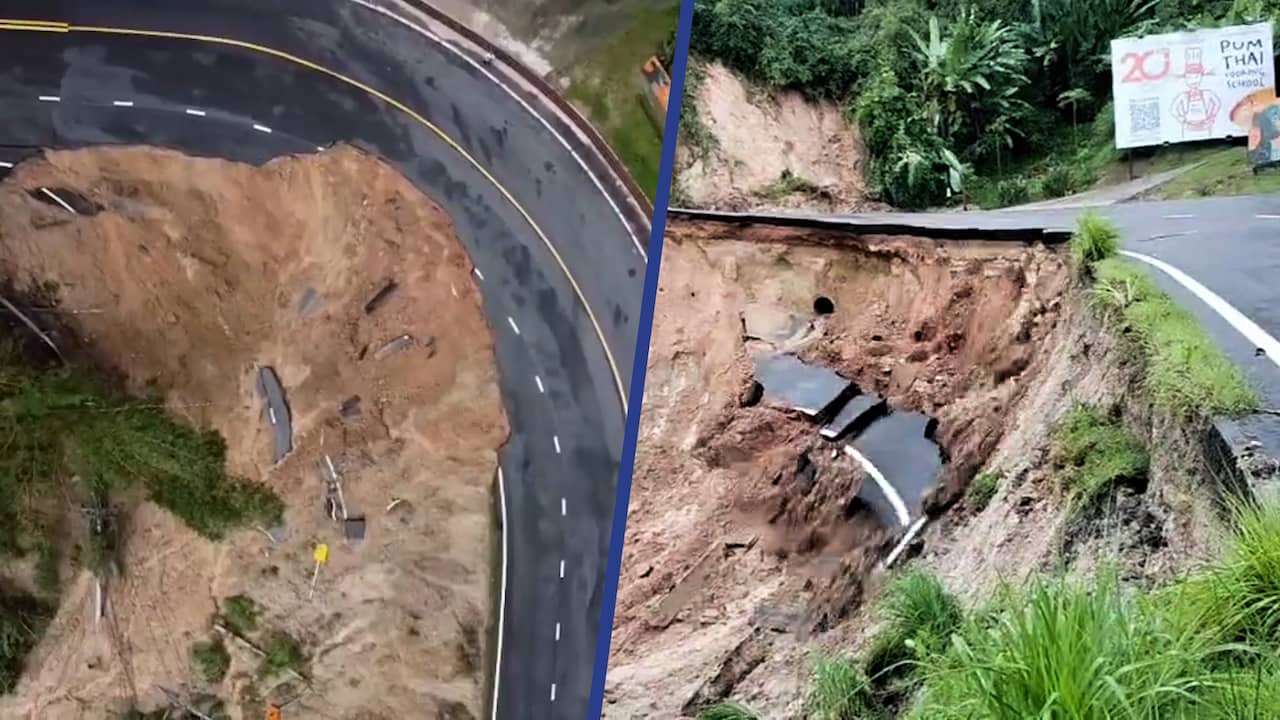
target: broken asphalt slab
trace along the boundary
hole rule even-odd
[[[257,373],[257,387],[260,395],[264,400],[264,413],[269,423],[273,438],[272,458],[274,463],[279,463],[292,449],[290,410],[285,398],[284,390],[276,373],[272,368],[263,366]]]

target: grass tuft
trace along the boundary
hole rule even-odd
[[[1077,228],[1070,241],[1070,247],[1073,258],[1080,267],[1089,268],[1098,262],[1113,256],[1119,248],[1119,232],[1114,224],[1093,212],[1087,212],[1078,219]]]
[[[192,663],[199,676],[208,684],[219,684],[225,676],[230,666],[230,657],[223,643],[217,639],[209,642],[202,642],[194,645],[191,652]]]
[[[974,477],[966,490],[966,502],[975,512],[979,512],[987,506],[998,491],[1003,481],[1003,475],[998,472],[982,472]]]
[[[1249,384],[1242,371],[1228,359],[1189,312],[1179,307],[1136,267],[1117,258],[1098,262],[1093,268],[1095,283],[1090,292],[1090,303],[1107,318],[1122,325],[1137,341],[1145,360],[1145,382],[1156,407],[1179,416],[1198,414],[1236,416],[1256,410],[1260,403],[1259,395]]]
[[[300,673],[305,662],[305,658],[300,643],[290,635],[282,631],[276,631],[269,636],[263,648],[266,653],[259,670],[260,675],[267,677],[275,676],[291,670]]]
[[[861,720],[878,717],[879,713],[867,679],[856,662],[845,656],[820,656],[815,662],[811,687],[807,701],[808,716],[814,720]]]
[[[1075,511],[1087,511],[1120,484],[1145,480],[1149,458],[1141,443],[1123,428],[1118,420],[1090,405],[1076,403],[1059,422],[1053,434],[1051,460],[1059,467],[1058,478],[1061,485],[1070,495]]]
[[[758,720],[758,715],[744,705],[732,702],[721,702],[704,708],[697,714],[697,720]]]
[[[884,626],[873,640],[864,663],[867,676],[876,681],[899,674],[914,660],[941,649],[963,621],[963,613],[957,598],[947,591],[938,578],[924,570],[910,569],[895,577],[886,589],[878,608]]]
[[[237,634],[242,637],[247,637],[258,628],[258,609],[255,602],[249,597],[242,595],[237,595],[229,598],[223,603],[222,618],[224,623]]]

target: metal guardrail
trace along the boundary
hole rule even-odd
[[[680,208],[668,208],[668,218],[742,225],[764,225],[837,231],[861,235],[902,235],[943,240],[973,240],[1055,245],[1068,242],[1072,231],[1065,229],[1030,226],[1026,227],[982,227],[978,225],[968,226],[937,226],[926,223],[888,222],[878,218],[860,218],[856,216],[814,216],[762,213],[744,213]]]
[[[596,128],[566,99],[546,80],[508,53],[461,22],[456,20],[423,0],[403,0],[408,4],[420,10],[470,42],[480,47],[517,73],[543,96],[554,104],[564,114],[546,118],[554,124],[561,125],[562,130],[571,131],[563,126],[566,116],[577,130],[588,138],[595,151],[590,157],[603,159],[606,168],[593,167],[593,171],[605,170],[622,181],[628,191],[631,199],[645,215],[639,219],[646,228],[650,226],[653,212],[653,205],[612,148]]]

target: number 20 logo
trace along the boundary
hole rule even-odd
[[[1122,77],[1122,83],[1137,83],[1160,80],[1168,74],[1171,68],[1170,54],[1168,48],[1164,49],[1147,51],[1142,53],[1132,52],[1125,54],[1120,61],[1122,65],[1128,65],[1128,69]],[[1157,70],[1152,71],[1149,62],[1153,56],[1161,60]]]

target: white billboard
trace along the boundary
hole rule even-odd
[[[1272,23],[1262,23],[1112,40],[1111,47],[1116,148],[1125,148],[1248,135],[1250,119],[1239,109],[1259,100],[1268,101],[1275,98],[1275,78]]]

